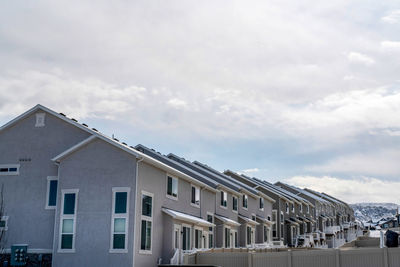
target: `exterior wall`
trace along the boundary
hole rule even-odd
[[[9,216],[8,223],[8,229],[6,233],[4,246],[9,249],[12,244],[28,244],[30,249],[44,249],[48,253],[52,252],[55,209],[46,209],[47,176],[58,176],[58,168],[50,159],[88,137],[88,133],[69,124],[50,114],[46,113],[44,127],[35,127],[36,119],[35,113],[0,132],[0,164],[20,164],[19,175],[6,176],[0,175],[0,183],[4,185],[4,203],[5,215]],[[29,161],[20,161],[20,159],[29,159]],[[44,113],[42,110],[37,113]]]
[[[206,219],[207,219],[207,212],[215,214],[215,193],[205,189],[201,189],[201,194],[200,198],[201,202],[200,208],[191,205],[191,183],[178,177],[172,176],[178,179],[178,199],[174,200],[167,197],[167,173],[163,170],[157,168],[144,162],[140,162],[138,170],[137,198],[138,204],[135,216],[137,218],[136,223],[136,234],[138,237],[135,241],[135,266],[155,266],[161,257],[163,263],[169,263],[174,251],[172,245],[173,223],[181,224],[183,223],[193,225],[186,222],[178,222],[173,219],[171,223],[171,217],[162,212],[162,208],[166,208]],[[152,249],[151,253],[141,253],[140,249],[141,213],[141,192],[144,191],[153,194],[153,212],[152,235]],[[193,226],[191,242],[193,246]],[[205,226],[202,230],[208,230]],[[163,226],[167,223],[167,227]]]
[[[97,139],[64,159],[59,166],[59,186],[57,204],[53,257],[53,265],[58,267],[67,266],[132,266],[133,258],[133,241],[135,237],[133,228],[135,203],[135,193],[136,159],[131,155],[118,149],[111,145]],[[130,187],[128,227],[128,253],[110,253],[112,202],[112,187]],[[79,189],[76,215],[75,253],[58,253],[59,245],[61,194],[61,189]]]

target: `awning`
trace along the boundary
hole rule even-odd
[[[322,214],[318,215],[325,220],[328,218],[324,215]]]
[[[257,219],[263,223],[271,225],[275,224],[275,222],[273,222],[267,219],[260,216],[256,216],[256,220]]]
[[[302,221],[294,217],[290,217],[290,221],[291,220],[297,223],[304,223]]]
[[[255,225],[259,225],[259,223],[251,219],[241,215],[238,215],[239,218],[243,220],[247,223]]]
[[[285,223],[286,222],[290,224],[292,224],[298,226],[300,225],[295,221],[291,220],[291,218],[287,219],[285,219]]]
[[[213,227],[216,225],[201,218],[184,213],[172,210],[166,208],[162,208],[162,211],[173,218],[177,220],[181,220],[187,222],[197,225],[203,226],[206,227]]]
[[[223,216],[219,215],[215,215],[215,219],[216,218],[220,220],[224,223],[228,225],[235,226],[240,226],[241,224],[233,220]]]
[[[311,218],[307,217],[305,218],[311,222],[315,222],[317,221]]]
[[[300,216],[297,217],[304,222],[309,222],[311,221],[306,218],[301,216]]]

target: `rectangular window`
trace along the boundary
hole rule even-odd
[[[47,179],[47,189],[46,200],[46,204],[45,208],[48,209],[55,209],[57,202],[57,193],[58,181],[58,177],[54,176],[48,176]]]
[[[281,230],[280,228],[281,232],[280,235],[282,239],[284,236],[284,225],[285,224],[281,223],[281,228],[280,226]]]
[[[208,236],[209,234],[208,240],[209,244],[208,245],[209,248],[213,248],[214,247],[213,232],[214,234],[213,228],[211,225],[209,228]],[[213,215],[207,214],[207,221],[211,223],[213,223]]]
[[[191,233],[191,228],[189,227],[185,227],[184,225],[183,230],[183,245],[182,249],[185,250],[190,250],[191,248],[191,243],[190,239]]]
[[[231,230],[229,228],[225,228],[225,248],[230,248],[231,246],[230,239],[231,241]]]
[[[141,204],[142,207],[141,212],[141,223],[140,248],[139,252],[142,253],[147,253],[147,254],[151,253],[152,249],[152,236],[153,214],[153,201],[154,195],[151,193],[147,193],[149,192],[142,191]]]
[[[303,212],[303,207],[301,203],[299,208],[301,213]]]
[[[264,199],[261,197],[260,196],[259,203],[259,209],[262,210],[264,209]]]
[[[112,190],[112,213],[111,220],[112,218],[111,228],[110,253],[127,253],[128,236],[128,232],[129,206],[129,199],[130,187],[113,187]]]
[[[200,188],[196,186],[192,185],[191,188],[191,204],[195,205],[196,206],[200,206]]]
[[[221,201],[220,203],[222,207],[227,207],[227,193],[223,191],[220,192]]]
[[[0,175],[19,175],[19,172],[20,164],[0,164]]]
[[[307,205],[307,213],[308,215],[310,208],[309,210],[309,205]]]
[[[8,229],[8,220],[9,216],[2,216],[0,220],[0,231],[7,231]]]
[[[286,201],[285,206],[286,213],[289,213],[289,205]]]
[[[234,231],[234,247],[237,248],[238,246],[238,235],[237,231]]]
[[[269,230],[266,225],[263,226],[264,234],[264,242],[268,242],[269,240],[268,241],[269,235]]]
[[[243,194],[242,201],[243,208],[246,209],[248,208],[248,196],[245,194]]]
[[[62,190],[62,198],[60,220],[60,225],[59,248],[59,252],[75,252],[75,244],[76,222],[77,201],[79,189],[72,189],[70,190]]]
[[[293,214],[295,211],[295,209],[294,204],[291,204],[291,210]]]
[[[274,224],[272,226],[273,231],[272,232],[274,238],[278,237],[277,236],[277,212],[278,211],[274,210],[272,212],[272,221]]]
[[[167,196],[171,197],[169,198],[173,198],[177,199],[178,197],[178,179],[170,176],[167,176]]]
[[[202,247],[203,231],[199,229],[195,229],[195,248],[197,249],[201,249]]]
[[[238,198],[234,196],[232,196],[233,204],[233,208],[232,206],[233,211],[238,211]]]
[[[252,214],[251,217],[253,221],[256,221],[256,215],[254,214]]]
[[[252,228],[249,226],[246,227],[247,244],[247,245],[251,245],[252,244],[252,240],[251,236],[252,238],[252,234],[251,231],[252,233]]]
[[[284,220],[284,214],[281,210],[280,221],[282,224]]]

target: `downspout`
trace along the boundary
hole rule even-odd
[[[138,190],[138,176],[139,172],[138,171],[139,167],[139,163],[144,160],[143,156],[142,158],[138,158],[140,159],[136,161],[136,168],[135,187],[135,202],[134,219],[133,217],[134,225],[134,229],[133,248],[133,267],[135,266],[136,254],[135,246],[137,238],[136,235],[137,230],[136,232],[137,227],[136,222],[136,217],[138,197],[137,198]]]

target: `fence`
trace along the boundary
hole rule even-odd
[[[223,267],[322,267],[400,267],[400,248],[360,248],[356,249],[341,250],[337,249],[311,250],[293,250],[273,252],[251,252],[241,251],[227,252],[201,252],[189,255],[185,255],[184,263],[189,264],[206,264],[215,265]]]

